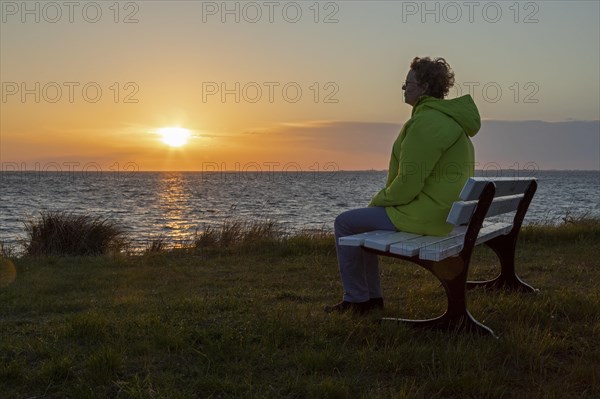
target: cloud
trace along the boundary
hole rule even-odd
[[[541,169],[565,169],[600,170],[600,121],[574,121],[556,122],[534,121],[506,121],[488,120],[482,122],[482,129],[473,139],[476,150],[476,159],[481,162],[496,162],[507,168],[516,163],[521,167],[526,163],[533,162]]]
[[[284,123],[272,128],[264,129],[254,129],[245,133],[252,134],[262,134],[264,138],[275,142],[296,143],[302,143],[303,149],[324,150],[340,153],[373,154],[389,154],[390,149],[401,128],[401,124],[378,122],[336,121],[308,121],[298,123],[294,122]]]
[[[569,121],[561,122],[484,120],[480,131],[473,139],[478,167],[491,163],[499,164],[503,168],[522,168],[524,164],[532,163],[541,169],[565,169],[600,170],[600,121]],[[245,133],[262,136],[268,143],[285,145],[296,144],[301,146],[302,151],[328,151],[346,159],[351,155],[357,157],[374,159],[379,156],[386,165],[391,147],[403,125],[394,123],[349,121],[309,121],[298,123],[284,123],[272,128],[254,129]],[[347,168],[352,169],[352,165],[346,164]]]

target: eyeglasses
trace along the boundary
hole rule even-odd
[[[403,85],[405,87],[409,85],[410,84],[416,85],[419,83],[415,81],[405,81]]]

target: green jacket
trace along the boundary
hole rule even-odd
[[[470,139],[479,131],[481,123],[478,110],[470,94],[455,99],[445,100],[427,96],[422,96],[413,108],[411,119],[405,123],[393,146],[387,178],[386,187],[376,194],[369,205],[386,207],[386,211],[391,221],[398,230],[427,235],[446,235],[454,227],[446,222],[452,203],[457,200],[460,192],[468,178],[474,175],[474,149]]]

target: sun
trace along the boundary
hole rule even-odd
[[[179,127],[165,127],[157,130],[157,132],[161,137],[162,142],[172,147],[180,147],[186,144],[191,136],[191,132],[187,129]]]

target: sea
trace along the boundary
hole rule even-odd
[[[333,231],[334,218],[342,212],[350,209],[367,206],[372,196],[385,185],[386,171],[280,172],[136,172],[129,173],[9,171],[0,173],[0,243],[18,246],[25,238],[25,222],[37,219],[41,212],[56,211],[97,216],[114,221],[122,227],[135,246],[142,247],[153,240],[160,238],[175,245],[192,239],[195,234],[209,226],[216,227],[227,221],[255,222],[274,221],[283,231],[291,233],[318,230]],[[538,188],[523,224],[559,224],[576,217],[600,217],[600,171],[517,171],[503,170],[501,176],[536,177]],[[477,171],[476,176],[499,176],[498,172]]]

